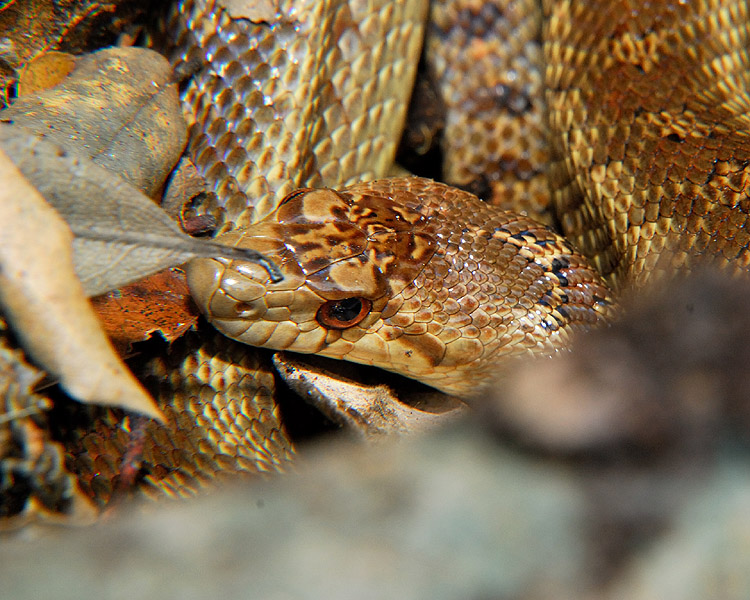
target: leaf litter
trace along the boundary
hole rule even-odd
[[[20,98],[11,108],[0,112],[0,148],[4,153],[2,179],[7,182],[0,201],[4,209],[2,266],[3,286],[0,304],[25,348],[36,361],[56,377],[71,395],[85,402],[115,405],[159,418],[158,408],[112,350],[85,296],[96,296],[198,256],[218,256],[260,262],[275,280],[281,277],[278,267],[257,253],[187,236],[147,194],[156,195],[182,152],[187,134],[168,62],[155,52],[138,48],[115,48],[78,58],[72,73],[57,86]]]

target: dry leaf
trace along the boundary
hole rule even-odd
[[[365,385],[332,372],[318,365],[326,363],[308,356],[304,362],[282,353],[276,353],[273,357],[273,362],[279,373],[290,387],[329,418],[359,437],[372,440],[388,435],[423,432],[435,427],[444,425],[467,413],[469,407],[458,399],[435,391],[419,395],[419,403],[408,404],[401,401],[387,385]]]
[[[225,9],[232,19],[247,19],[254,23],[271,23],[277,20],[281,14],[281,10],[278,4],[278,0],[223,0],[219,3]]]
[[[56,87],[18,98],[0,117],[46,137],[70,153],[77,153],[114,172],[149,196],[154,196],[162,187],[165,179],[177,161],[186,143],[187,130],[176,86],[172,81],[172,68],[164,57],[150,49],[132,48],[110,48],[79,57],[72,72]]]
[[[6,9],[0,11],[0,26],[3,54],[0,64],[0,108],[8,98],[10,89],[17,76],[16,71],[40,54],[63,47],[69,52],[78,53],[115,43],[120,33],[129,24],[141,19],[149,7],[149,3],[126,0],[108,0],[104,2],[93,0],[60,1],[56,0],[21,0],[14,2],[0,2]]]
[[[20,75],[18,85],[18,95],[22,96],[37,93],[55,86],[62,82],[71,72],[75,66],[76,60],[74,56],[68,53],[55,51],[51,51],[40,55],[25,66]]]
[[[110,48],[79,58],[71,75],[55,88],[21,98],[10,108],[0,113],[0,118],[14,125],[0,125],[0,145],[28,179],[65,219],[75,235],[74,258],[77,273],[88,295],[101,294],[197,256],[226,254],[215,243],[198,241],[183,234],[167,215],[132,185],[151,193],[161,187],[165,175],[176,161],[184,145],[186,129],[175,86],[171,83],[171,67],[160,54],[141,48]],[[123,174],[125,181],[112,173]],[[39,135],[30,137],[29,130]]]
[[[255,251],[228,247],[211,241],[192,238],[184,234],[163,210],[131,185],[85,158],[68,153],[41,137],[32,135],[16,125],[0,125],[0,146],[37,190],[65,219],[76,237],[74,244],[76,273],[81,280],[88,295],[98,295],[198,256],[221,256],[256,262],[264,266],[274,278],[281,279],[278,267]]]
[[[86,402],[119,406],[160,419],[161,413],[149,396],[117,356],[103,333],[78,281],[73,275],[70,231],[59,216],[22,176],[5,154],[0,151],[0,204],[3,208],[3,218],[0,223],[0,303],[14,330],[30,355],[49,372],[60,378],[62,386],[74,397]]]
[[[92,304],[99,317],[105,331],[121,355],[127,354],[132,344],[149,338],[152,333],[158,330],[169,343],[185,333],[198,320],[199,312],[192,302],[183,270],[174,268],[161,272],[131,285],[92,299]]]

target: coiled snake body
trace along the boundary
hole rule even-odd
[[[738,269],[747,267],[749,234],[743,230],[748,208],[745,192],[747,161],[747,27],[744,3],[706,3],[548,2],[544,29],[547,95],[550,110],[552,166],[550,176],[555,214],[573,246],[532,222],[493,209],[449,187],[420,180],[383,180],[342,190],[298,192],[284,199],[277,211],[246,232],[229,234],[231,241],[264,251],[282,264],[287,280],[274,286],[256,268],[196,260],[188,276],[199,305],[219,329],[242,342],[271,348],[320,353],[395,370],[453,394],[476,394],[492,376],[498,356],[565,346],[569,329],[598,322],[610,297],[596,274],[572,249],[578,246],[615,288],[640,283],[658,272],[691,265],[697,257],[714,256]],[[486,19],[487,8],[468,2],[454,4],[455,16],[471,22]],[[493,18],[507,19],[519,5],[508,2]],[[514,100],[506,88],[498,92],[509,106]],[[330,317],[336,309],[346,318]]]
[[[608,317],[612,298],[605,281],[617,291],[707,258],[731,270],[746,270],[749,261],[747,232],[750,113],[747,4],[736,0],[681,0],[645,3],[625,0],[544,1],[543,17],[533,0],[485,2],[465,0],[435,4],[426,47],[439,53],[431,62],[448,110],[444,155],[458,159],[485,147],[496,170],[486,176],[494,201],[515,206],[515,191],[542,207],[547,200],[565,238],[528,218],[503,211],[457,189],[419,178],[387,179],[406,112],[428,11],[427,1],[281,0],[272,14],[233,15],[213,1],[185,0],[172,11],[168,24],[174,60],[205,64],[182,93],[191,127],[190,155],[213,192],[200,210],[217,216],[225,239],[260,249],[280,264],[286,279],[273,285],[256,266],[201,260],[188,268],[192,292],[210,320],[230,336],[255,345],[327,354],[393,369],[451,393],[470,395],[491,380],[498,356],[552,351],[566,345],[570,332]],[[280,469],[292,452],[271,393],[273,378],[249,348],[217,335],[187,337],[148,365],[148,376],[159,378],[158,399],[170,423],[149,425],[141,464],[147,489],[183,495],[226,472]],[[106,501],[115,487],[118,457],[128,441],[128,426],[109,421],[78,437],[70,464],[86,494]],[[510,46],[522,52],[503,69],[491,69],[497,31],[511,31]],[[477,118],[467,134],[456,133],[454,111],[465,107]],[[474,169],[445,168],[449,180],[466,185]],[[462,86],[474,73],[484,91],[469,95]],[[449,57],[459,57],[474,70],[451,67]],[[520,119],[521,125],[498,124],[497,117]],[[532,142],[546,120],[550,133]]]

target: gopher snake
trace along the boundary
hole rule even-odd
[[[403,245],[412,259],[361,278],[376,294],[325,287],[358,280],[339,259],[336,276],[313,281],[299,307],[291,289],[265,296],[264,281],[240,281],[233,275],[252,276],[253,268],[202,263],[192,267],[193,292],[210,317],[233,336],[277,347],[294,347],[294,340],[306,338],[304,350],[322,351],[329,340],[332,355],[378,364],[414,376],[447,391],[463,393],[491,376],[491,351],[472,362],[480,346],[503,346],[506,333],[514,339],[511,354],[565,343],[568,325],[594,322],[607,313],[610,297],[602,281],[571,248],[579,247],[614,290],[643,283],[655,274],[692,267],[698,257],[709,257],[732,270],[744,270],[748,263],[746,176],[750,158],[747,134],[748,110],[747,5],[735,0],[697,0],[652,3],[545,1],[543,19],[532,1],[487,3],[468,0],[446,3],[429,42],[444,49],[454,33],[445,19],[469,24],[468,33],[460,34],[465,63],[477,66],[477,79],[493,81],[486,58],[494,17],[522,25],[521,59],[486,93],[467,98],[449,85],[466,79],[438,71],[448,111],[469,104],[481,123],[466,137],[455,134],[449,117],[445,139],[459,139],[457,153],[485,146],[501,167],[488,183],[495,199],[515,190],[542,206],[550,197],[555,218],[571,244],[522,217],[511,217],[449,188],[419,180],[387,180],[342,190],[344,186],[389,175],[422,40],[427,1],[281,0],[273,13],[235,19],[214,1],[186,0],[175,7],[168,20],[173,61],[203,65],[182,92],[191,128],[190,155],[213,191],[197,210],[217,216],[222,233],[239,241],[244,231],[274,230],[276,211],[346,204],[361,222],[370,216],[356,207],[396,195],[407,196],[406,208],[395,209],[393,220],[410,223],[406,229],[356,225],[385,247]],[[229,471],[276,470],[289,458],[291,449],[270,391],[274,380],[254,353],[224,337],[186,337],[146,367],[146,377],[157,377],[159,402],[170,420],[168,426],[149,424],[143,458],[144,489],[183,495]],[[119,458],[128,442],[131,423],[108,411],[87,430],[75,429],[68,464],[87,495],[105,502],[116,488]],[[446,262],[452,256],[481,275],[486,266],[461,239],[467,231],[504,259],[520,280],[497,279],[495,288],[518,293],[512,304],[488,309],[468,279],[459,297],[439,293],[452,276]],[[551,130],[548,140],[520,143],[521,155],[512,158],[507,140],[526,139],[510,126],[491,125],[480,117],[540,108],[530,95],[544,80]],[[305,260],[321,259],[321,242],[337,252],[342,231],[305,246],[304,233],[256,235],[263,251],[297,248],[302,275],[319,274],[332,266],[321,263],[305,271]],[[261,295],[268,320],[252,327],[237,316],[256,314]],[[439,218],[425,229],[413,229],[423,207]],[[515,74],[519,61],[541,69],[544,77]],[[536,136],[541,118],[534,112],[520,132]],[[434,239],[457,246],[455,251],[430,253]],[[451,235],[464,210],[477,219]],[[384,314],[393,321],[377,333],[365,335]],[[339,188],[340,192],[292,191],[299,186]],[[291,310],[295,331],[276,327]],[[523,323],[511,327],[499,316],[516,313]],[[461,340],[454,355],[442,335]],[[441,310],[435,303],[455,303],[456,312]],[[395,326],[424,336],[395,335]],[[286,261],[288,280],[300,277]],[[445,203],[452,196],[470,210]],[[464,316],[480,309],[476,324]],[[544,167],[530,162],[549,157]],[[330,305],[354,298],[359,303]]]
[[[379,181],[336,191],[309,191],[290,195],[275,213],[243,233],[230,234],[227,241],[265,251],[285,267],[286,282],[273,286],[259,269],[216,261],[195,261],[190,271],[191,289],[210,320],[229,336],[252,345],[316,353],[384,367],[421,380],[451,394],[478,395],[492,378],[498,356],[561,347],[571,324],[597,322],[609,293],[565,242],[511,214],[499,212],[445,186],[417,179]],[[657,4],[626,11],[626,4],[549,3],[545,28],[548,96],[556,162],[552,170],[554,209],[564,231],[615,286],[642,282],[659,270],[691,265],[697,256],[717,256],[737,269],[747,267],[749,234],[743,230],[748,208],[744,193],[747,158],[740,127],[729,128],[729,110],[738,126],[747,119],[745,94],[747,25],[743,5]],[[452,18],[469,22],[511,17],[514,6],[458,4]],[[538,272],[531,277],[512,262],[525,256]],[[512,94],[502,87],[494,100],[513,106]],[[321,310],[341,310],[347,319],[332,319]],[[496,273],[503,273],[497,281],[486,282]]]

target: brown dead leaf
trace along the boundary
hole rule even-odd
[[[62,219],[24,178],[6,155],[0,151],[0,205],[4,208],[0,224],[0,303],[15,332],[30,355],[48,371],[59,378],[63,387],[74,397],[85,402],[118,406],[161,419],[161,413],[150,397],[120,360],[104,335],[79,283],[74,275],[71,249],[72,235]]]
[[[74,234],[74,258],[76,272],[89,296],[102,294],[197,256],[221,256],[260,263],[273,277],[280,278],[280,272],[274,264],[255,251],[230,247],[208,240],[195,239],[183,233],[164,211],[138,190],[106,169],[79,155],[71,154],[41,137],[30,134],[20,126],[0,124],[0,146],[23,174],[66,221]]]
[[[125,355],[129,352],[132,344],[147,339],[153,332],[160,332],[168,342],[174,341],[196,323],[199,313],[191,299],[184,273],[181,269],[173,268],[158,273],[131,285],[92,299],[92,304],[102,323],[104,330],[120,354]]]
[[[74,56],[68,53],[56,51],[51,51],[37,57],[25,66],[19,77],[18,88],[18,95],[21,96],[33,94],[54,87],[63,81],[73,70],[76,60]]]
[[[271,23],[279,19],[280,13],[279,0],[222,0],[219,4],[223,6],[232,19],[247,19],[255,23]]]
[[[388,385],[366,385],[330,371],[321,365],[327,362],[315,357],[308,357],[303,361],[280,352],[273,355],[274,365],[281,376],[294,391],[333,421],[360,438],[374,440],[387,435],[418,433],[446,424],[467,413],[468,407],[460,399],[435,391],[418,395],[419,400],[409,404],[400,400]]]
[[[66,79],[53,88],[18,98],[11,107],[2,112],[0,118],[44,136],[68,152],[76,153],[117,174],[152,198],[162,187],[166,177],[177,161],[186,143],[187,130],[170,64],[162,55],[148,49],[132,48],[109,48],[77,58],[74,69]]]
[[[17,0],[13,2],[0,2],[6,9],[0,11],[0,31],[2,35],[2,60],[0,64],[0,109],[6,104],[11,94],[11,90],[21,68],[36,57],[48,51],[62,48],[76,54],[115,43],[120,33],[130,24],[140,19],[149,7],[149,3],[126,0],[110,0],[103,2],[92,0],[61,1],[57,0]]]

